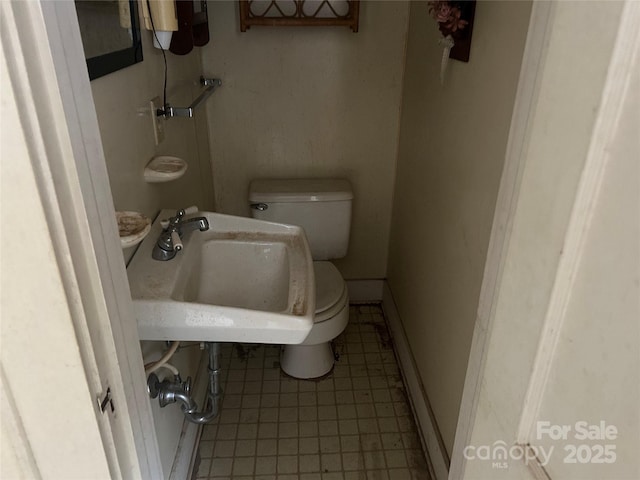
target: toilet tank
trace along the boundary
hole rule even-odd
[[[262,220],[295,225],[303,227],[310,245],[313,260],[325,260],[341,258],[347,254],[350,233],[351,209],[353,194],[350,183],[344,179],[259,179],[251,182],[249,189],[249,199],[251,206],[252,217]]]

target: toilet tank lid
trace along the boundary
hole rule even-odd
[[[354,197],[350,183],[344,179],[259,179],[251,181],[249,189],[249,200],[252,202],[303,202],[326,201],[339,201],[350,200]]]

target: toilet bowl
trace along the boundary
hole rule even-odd
[[[347,326],[349,315],[349,299],[346,283],[335,265],[328,260],[345,257],[347,250],[350,232],[351,208],[353,194],[349,182],[343,179],[269,179],[252,181],[249,190],[249,198],[253,217],[258,219],[301,226],[305,231],[314,261],[316,292],[316,308],[313,326],[308,336],[301,344],[283,346],[281,354],[281,369],[292,377],[304,379],[320,377],[330,372],[334,364],[335,358],[331,343]]]
[[[346,283],[335,266],[329,261],[314,261],[314,267],[316,286],[316,309],[314,319],[314,324],[307,338],[300,345],[287,345],[283,347],[280,361],[282,370],[289,375],[300,379],[316,378],[329,373],[334,365],[335,355],[332,348],[331,341],[343,332],[347,325],[349,317],[349,298]]]

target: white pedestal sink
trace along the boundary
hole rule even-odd
[[[155,243],[162,230],[159,219],[170,218],[176,211],[163,210],[158,217],[127,268],[140,340],[166,340],[297,344],[304,340],[312,327],[315,308],[315,290],[312,258],[303,230],[298,227],[208,212],[199,212],[189,217],[205,216],[209,222],[210,230],[187,232],[182,239],[184,247],[173,259],[165,261],[154,260],[151,255]]]

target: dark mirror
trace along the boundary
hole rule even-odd
[[[90,80],[98,78],[136,63],[142,61],[142,49],[138,17],[137,4],[135,0],[75,0],[76,8]]]

